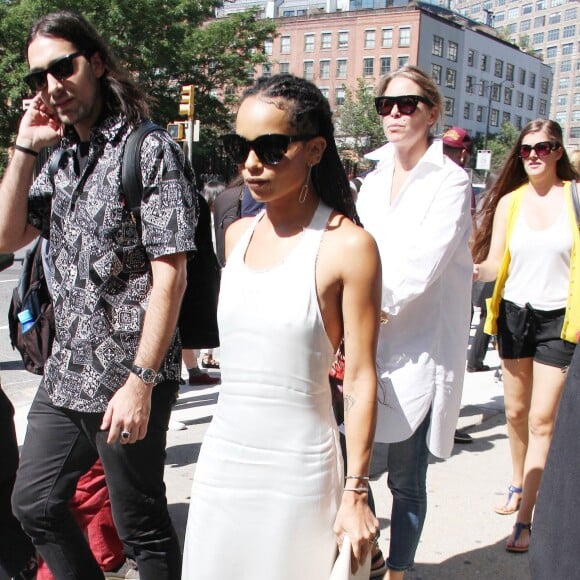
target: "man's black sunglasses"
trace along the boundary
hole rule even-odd
[[[268,134],[260,136],[252,141],[246,139],[237,134],[233,133],[222,136],[222,141],[226,152],[236,164],[241,164],[245,162],[249,154],[250,150],[253,150],[260,161],[265,164],[270,165],[277,165],[282,161],[291,142],[308,141],[316,135],[308,134],[291,135],[275,134]]]
[[[401,115],[412,115],[417,109],[419,102],[422,102],[431,107],[433,103],[424,97],[417,95],[402,95],[398,96],[383,96],[375,97],[375,105],[377,113],[381,116],[388,116],[396,103],[398,111]]]
[[[47,85],[47,74],[49,74],[61,82],[73,75],[74,69],[73,60],[84,54],[79,51],[63,57],[50,64],[46,69],[33,71],[29,73],[24,77],[24,81],[28,84],[32,91],[37,92],[43,90]]]
[[[544,157],[550,154],[553,150],[557,150],[561,145],[557,142],[543,141],[533,144],[535,145],[521,144],[519,150],[519,156],[523,159],[528,159],[530,156],[533,149],[538,157]]]

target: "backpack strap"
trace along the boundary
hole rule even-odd
[[[123,195],[133,219],[137,224],[140,219],[140,211],[143,191],[143,187],[141,169],[141,150],[144,139],[152,132],[162,128],[150,120],[145,120],[130,133],[126,141],[122,158],[121,177],[121,185]]]

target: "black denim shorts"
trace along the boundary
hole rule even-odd
[[[566,308],[547,311],[535,309],[529,304],[523,307],[518,306],[512,302],[501,299],[498,320],[498,347],[500,358],[507,359],[532,358],[536,361],[547,365],[562,368],[569,366],[576,344],[560,339]]]

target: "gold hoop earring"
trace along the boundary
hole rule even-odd
[[[308,165],[308,172],[306,180],[304,184],[301,189],[298,199],[299,203],[303,204],[307,198],[309,186],[309,182],[311,177],[312,165]]]

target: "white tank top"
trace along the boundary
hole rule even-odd
[[[532,229],[526,222],[523,210],[519,211],[509,244],[511,258],[503,296],[506,299],[520,306],[530,303],[534,308],[541,310],[556,310],[566,306],[568,296],[570,269],[570,259],[573,239],[569,224],[566,203],[564,202],[559,216],[552,225],[544,229]]]

